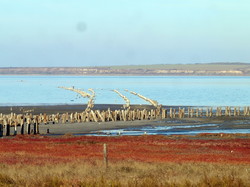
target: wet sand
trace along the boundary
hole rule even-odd
[[[147,126],[152,126],[150,127],[157,126],[177,126],[209,124],[218,124],[217,130],[230,129],[250,129],[250,118],[245,118],[244,118],[233,120],[235,119],[231,119],[209,118],[210,119],[202,118],[192,118],[180,119],[148,120],[144,120],[128,121],[106,122],[98,122],[100,123],[93,122],[77,123],[69,124],[71,123],[65,124],[56,124],[40,125],[40,134],[46,134],[48,128],[51,134],[56,134],[60,135],[65,134],[80,134],[89,133],[95,131],[107,130],[118,129],[122,129]],[[208,127],[194,127],[193,130],[197,129],[201,130]]]

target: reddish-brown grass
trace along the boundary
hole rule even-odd
[[[132,136],[110,137],[85,136],[75,137],[71,136],[57,137],[31,136],[18,136],[14,138],[0,140],[0,162],[10,164],[20,163],[33,164],[42,164],[45,162],[57,163],[64,162],[70,162],[79,159],[83,160],[102,159],[102,151],[104,142],[108,145],[109,155],[109,159],[112,161],[131,160],[145,162],[194,162],[245,163],[250,164],[250,143],[249,138],[216,138],[195,139],[188,137],[180,137],[176,138],[164,136],[146,136]]]
[[[144,186],[217,186],[250,186],[250,140],[249,136],[243,135],[220,135],[204,134],[193,137],[187,136],[132,136],[110,137],[83,136],[77,137],[69,136],[55,137],[33,136],[19,136],[8,138],[0,139],[0,186],[95,186]],[[103,145],[105,142],[108,146],[109,160],[109,166],[107,170],[103,162]]]

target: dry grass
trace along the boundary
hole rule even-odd
[[[193,137],[183,136],[136,136],[106,137],[84,136],[76,137],[72,136],[54,137],[32,136],[18,136],[4,139],[0,139],[0,186],[46,186],[50,187],[57,186],[136,186],[208,186],[250,186],[250,144],[249,137],[244,135],[227,135],[205,134]],[[103,157],[103,145],[105,142],[108,146],[109,160],[109,168],[106,170],[102,161]]]
[[[82,160],[78,160],[72,163],[48,164],[42,166],[32,165],[0,165],[0,186],[47,186],[51,187],[56,186],[144,186],[142,187],[153,186],[250,186],[250,165],[235,165],[203,163],[146,163],[130,161],[110,163],[108,170],[106,170],[101,161],[93,160],[87,163]]]

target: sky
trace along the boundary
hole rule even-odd
[[[0,67],[16,67],[93,66],[124,65],[159,64],[180,64],[222,62],[250,62],[250,0],[244,0],[133,0],[27,0],[0,0]]]

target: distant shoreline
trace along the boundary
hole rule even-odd
[[[138,65],[116,66],[106,66],[84,67],[0,67],[0,75],[4,75],[11,76],[9,75],[25,76],[23,75],[32,76],[44,76],[42,75],[51,76],[113,76],[250,76],[250,63],[207,63],[205,64],[170,64],[148,65]]]

